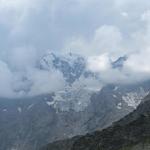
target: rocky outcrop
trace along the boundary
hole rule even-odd
[[[135,150],[149,150],[150,142],[150,95],[146,97],[144,102],[133,112],[124,118],[119,121],[115,123],[110,127],[101,131],[97,131],[91,134],[87,134],[87,135],[81,137],[77,137],[73,139],[68,140],[50,144],[45,148],[47,149],[43,148],[42,150],[62,150],[58,148],[62,146],[60,145],[63,145],[63,150]],[[64,145],[70,144],[66,147],[62,144],[66,143],[68,143]],[[55,145],[59,145],[59,147],[55,147]]]

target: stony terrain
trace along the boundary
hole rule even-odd
[[[110,127],[101,131],[97,131],[93,133],[85,135],[86,136],[77,137],[69,140],[58,142],[53,143],[42,149],[43,150],[149,150],[150,148],[150,99],[150,95],[144,99],[144,100],[142,104],[134,111],[119,121],[115,123]]]

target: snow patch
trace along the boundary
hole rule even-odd
[[[118,110],[122,109],[122,103],[118,103],[117,105],[117,109],[120,109]]]
[[[127,102],[127,105],[134,108],[135,110],[137,107],[141,102],[144,97],[148,95],[148,92],[145,92],[143,88],[142,89],[141,87],[139,92],[134,92],[126,93],[126,95],[122,96],[122,98],[125,102],[126,104]]]
[[[29,110],[35,105],[33,104],[32,104],[28,106],[27,110]]]
[[[55,104],[55,101],[50,102],[48,101],[45,103],[49,106],[51,106]]]
[[[59,109],[61,111],[66,111],[73,110],[77,112],[83,111],[90,103],[91,102],[90,100],[91,96],[93,93],[93,91],[89,90],[86,89],[86,88],[75,86],[71,86],[73,87],[66,87],[64,91],[62,91],[56,92],[54,97],[53,98],[54,100],[52,104],[55,109]],[[49,104],[51,104],[50,102]]]
[[[114,91],[116,91],[120,88],[118,86],[115,86]]]
[[[115,95],[112,96],[115,98],[117,98],[117,96]]]
[[[17,108],[17,109],[20,114],[22,112],[22,108],[20,107]]]

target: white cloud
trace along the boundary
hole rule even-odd
[[[103,54],[99,56],[97,56],[89,57],[87,61],[87,68],[93,72],[102,72],[110,69],[111,67],[110,62],[110,58],[109,60],[108,54]]]
[[[125,63],[125,67],[126,67],[131,71],[136,72],[137,74],[141,73],[150,75],[150,60],[149,62],[150,58],[150,49],[146,49],[148,50],[139,51],[141,52],[133,54],[127,59],[129,60]]]
[[[122,35],[118,28],[114,26],[102,25],[104,26],[99,27],[94,33],[93,37],[89,39],[85,39],[80,37],[78,38],[73,38],[73,40],[67,42],[65,47],[64,50],[69,50],[74,51],[77,53],[79,53],[85,56],[94,55],[98,55],[102,54],[106,52],[107,54],[107,52],[113,56],[111,57],[115,56],[113,57],[120,55],[120,53],[124,53],[123,48]]]
[[[62,52],[70,51],[81,54],[87,57],[88,61],[87,68],[95,72],[99,72],[102,82],[110,83],[113,82],[123,82],[121,83],[134,82],[150,78],[149,77],[150,67],[149,59],[150,61],[150,46],[149,42],[150,36],[150,2],[146,0],[68,0],[64,1],[60,0],[0,0],[0,35],[1,33],[0,42],[0,83],[5,86],[0,89],[0,95],[7,95],[6,91],[12,95],[14,89],[23,88],[30,84],[31,84],[33,93],[36,94],[61,89],[65,83],[60,73],[55,71],[49,72],[42,71],[35,69],[36,62],[44,51],[42,50],[50,49],[59,50],[63,49]],[[110,62],[123,55],[128,55],[128,60],[126,61],[123,70],[112,69]],[[27,85],[22,83],[22,78],[23,74],[29,78]],[[89,79],[87,84],[96,82]],[[14,81],[18,82],[18,84],[14,86]],[[52,86],[53,84],[57,86]]]
[[[126,12],[121,12],[121,15],[126,18],[130,15]]]
[[[19,71],[17,72],[12,72],[4,62],[0,62],[0,84],[1,82],[0,95],[2,97],[14,97],[27,96],[31,96],[49,93],[61,90],[64,88],[66,83],[61,73],[55,70],[49,71],[40,70],[35,68],[31,68],[27,70],[24,72]]]
[[[1,85],[0,90],[0,96],[3,97],[7,96],[8,95],[13,95],[14,94],[11,86],[12,78],[12,74],[7,65],[7,64],[1,61],[0,62],[0,81]]]
[[[99,82],[99,79],[94,78],[90,77],[86,78],[83,76],[80,77],[80,78],[73,83],[72,87],[74,88],[83,89],[91,91],[100,91],[103,86],[103,84],[100,80]]]
[[[66,84],[62,74],[59,72],[55,70],[49,71],[44,71],[38,70],[34,69],[36,70],[31,70],[31,72],[29,72],[29,78],[33,83],[33,84],[30,91],[29,95],[36,95],[49,93],[61,90],[65,87],[65,83]]]
[[[36,65],[38,57],[37,50],[33,49],[35,48],[27,47],[20,47],[13,49],[10,51],[9,49],[9,55],[7,56],[8,58],[8,62],[11,67],[18,70],[24,70],[28,68],[29,67],[34,67]]]

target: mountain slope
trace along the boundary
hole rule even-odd
[[[42,95],[26,98],[12,99],[0,98],[0,132],[1,130],[0,139],[0,150],[8,149],[31,150],[37,150],[37,148],[47,144],[54,141],[63,139],[70,138],[77,135],[81,135],[108,127],[112,124],[112,122],[116,121],[135,109],[135,108],[141,101],[144,96],[148,93],[149,89],[149,84],[143,83],[142,84],[126,86],[113,85],[109,85],[105,87],[100,91],[90,96],[89,103],[83,100],[87,98],[86,93],[87,92],[82,90],[78,93],[72,91],[71,99],[67,100],[70,92],[68,90],[68,95],[63,96],[61,100],[56,98],[57,93]],[[81,95],[79,94],[81,91]]]
[[[66,148],[63,144],[63,142],[58,142],[50,144],[45,148],[42,149],[45,150],[149,150],[150,146],[150,95],[145,98],[145,102],[142,103],[135,111],[119,121],[114,124],[110,127],[101,131],[98,131],[91,134],[88,134],[84,136],[80,137],[76,137],[77,139],[66,140],[64,143],[69,143],[68,145],[66,144]],[[58,149],[60,148],[62,144],[62,149]]]
[[[65,80],[67,84],[61,91],[56,91],[52,93],[30,97],[24,97],[7,99],[5,98],[0,98],[0,150],[8,150],[12,149],[27,150],[37,150],[37,148],[57,140],[61,140],[73,137],[77,135],[83,135],[87,133],[90,133],[96,130],[100,130],[110,126],[113,122],[118,120],[134,110],[141,102],[144,97],[149,93],[150,89],[150,81],[127,85],[107,85],[103,87],[99,84],[100,78],[93,73],[86,70],[85,65],[85,59],[82,57],[74,54],[60,55],[55,54],[50,52],[43,57],[40,61],[39,65],[37,65],[40,69],[48,71],[53,71],[54,68],[58,70],[62,73]],[[121,69],[126,58],[121,57],[112,64],[116,69]],[[27,89],[30,89],[30,84],[24,84],[28,87]],[[23,82],[29,81],[25,78],[23,78]],[[25,93],[28,93],[25,87]],[[96,82],[96,88],[94,87]]]

